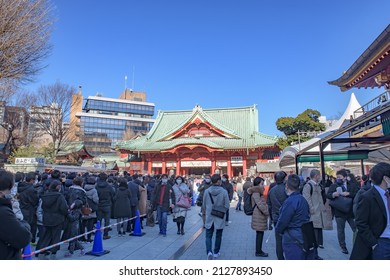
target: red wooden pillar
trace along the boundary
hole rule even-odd
[[[216,166],[216,161],[214,157],[212,159],[211,173],[212,174],[210,175],[215,174]]]
[[[176,163],[176,176],[180,176],[181,171],[180,168],[180,158],[177,158]]]
[[[164,157],[162,160],[162,174],[166,174],[166,162]]]
[[[148,174],[150,175],[152,172],[152,162],[149,158],[148,163]]]
[[[243,155],[243,176],[246,176],[247,174],[247,160],[245,155]]]
[[[232,176],[232,168],[230,155],[227,160],[227,174],[229,177],[230,179]]]

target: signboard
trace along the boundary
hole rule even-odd
[[[153,168],[162,168],[162,163],[160,162],[153,162],[152,165]]]
[[[232,156],[231,158],[231,162],[234,163],[241,163],[243,161],[243,157],[241,156]]]
[[[181,161],[181,167],[211,167],[211,161]]]
[[[217,161],[216,164],[216,166],[223,167],[227,167],[227,162],[225,161]]]
[[[45,163],[45,158],[15,158],[15,164],[31,164],[44,165]]]
[[[168,168],[176,167],[176,162],[167,162],[166,165],[167,169]]]

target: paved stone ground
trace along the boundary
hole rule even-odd
[[[164,260],[169,259],[192,260],[203,260],[207,259],[205,246],[205,232],[202,228],[202,220],[198,215],[200,208],[194,205],[188,213],[185,226],[185,235],[176,235],[177,228],[175,223],[172,222],[172,216],[168,216],[168,226],[167,237],[163,237],[158,234],[159,230],[158,225],[151,227],[144,226],[143,232],[146,234],[141,237],[127,236],[121,237],[117,236],[115,229],[110,232],[112,238],[103,241],[103,248],[111,253],[98,257],[88,255],[80,256],[78,250],[71,258],[64,258],[64,254],[66,253],[67,245],[62,245],[60,250],[57,254],[57,259],[88,260],[96,259],[111,260]],[[221,260],[252,260],[259,259],[276,260],[274,231],[266,231],[263,244],[263,251],[268,252],[269,258],[259,258],[254,256],[255,238],[255,231],[252,230],[250,224],[251,217],[245,215],[242,211],[238,212],[234,210],[235,202],[231,203],[230,215],[231,223],[224,229],[223,233],[221,249]],[[341,253],[337,240],[336,224],[332,231],[324,231],[324,249],[319,249],[319,255],[327,260],[346,260],[350,256]],[[348,224],[346,226],[346,240],[349,251],[352,249],[352,232]],[[83,243],[87,252],[92,249],[92,244]],[[116,221],[112,219],[112,224]]]

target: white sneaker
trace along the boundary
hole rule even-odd
[[[219,252],[215,254],[213,254],[213,258],[216,259],[219,257],[220,257],[221,253],[220,255],[220,252]]]
[[[211,260],[213,259],[213,253],[211,252],[208,253],[208,258],[206,259]]]

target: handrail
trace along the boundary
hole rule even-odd
[[[363,115],[364,114],[369,112],[379,107],[381,107],[389,102],[390,102],[390,93],[388,90],[383,93],[369,101],[369,102],[365,104],[361,107],[353,112],[353,118],[355,119]]]

